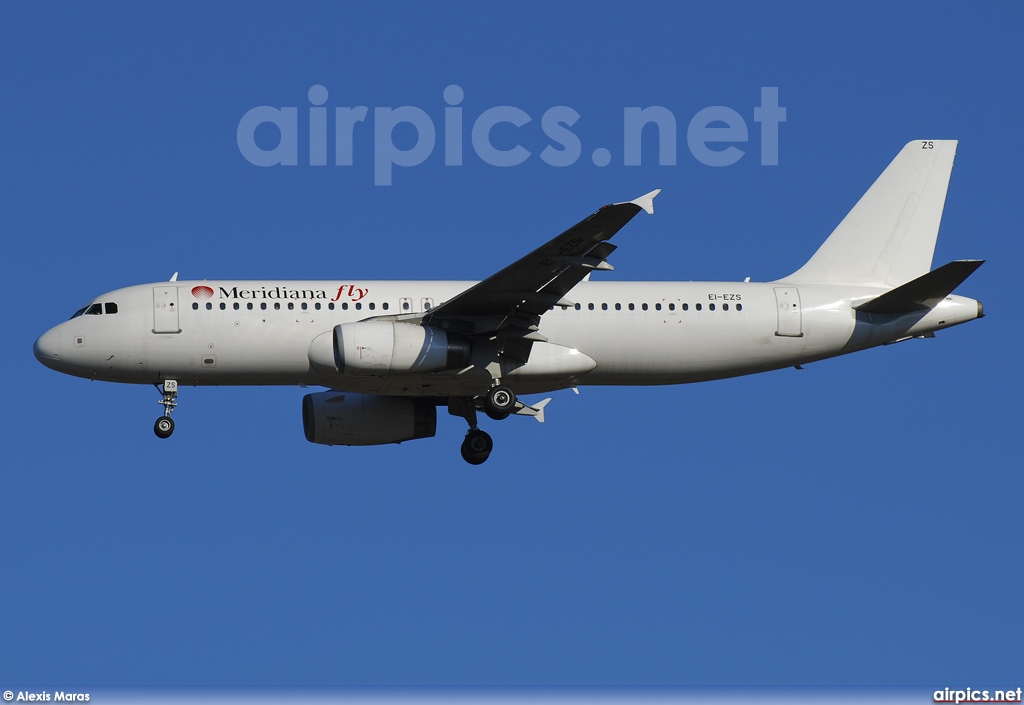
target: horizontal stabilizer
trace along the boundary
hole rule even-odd
[[[880,314],[897,314],[929,309],[933,308],[983,264],[985,260],[959,260],[951,262],[906,283],[888,292],[855,307],[858,311]]]

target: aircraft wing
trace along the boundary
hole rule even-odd
[[[607,205],[524,257],[430,311],[423,319],[425,323],[470,335],[491,335],[499,341],[499,351],[509,357],[523,361],[528,357],[532,341],[545,339],[537,332],[541,316],[553,306],[571,306],[564,296],[593,270],[611,270],[606,258],[617,248],[608,241],[641,210],[653,214],[653,200],[660,192],[659,188],[632,201]]]

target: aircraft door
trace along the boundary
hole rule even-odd
[[[178,292],[177,287],[171,284],[154,287],[153,293],[154,309],[154,320],[153,333],[180,333],[178,310]]]
[[[777,303],[778,321],[776,336],[784,337],[802,337],[802,317],[799,295],[797,288],[783,287],[774,288]]]

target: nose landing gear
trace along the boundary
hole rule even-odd
[[[154,426],[154,432],[159,438],[164,439],[170,437],[174,430],[174,423],[170,416],[177,404],[176,399],[178,394],[177,389],[178,385],[176,380],[165,380],[162,386],[157,384],[157,388],[162,392],[163,397],[158,403],[164,406],[164,415],[157,419]]]

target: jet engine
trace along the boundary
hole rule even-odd
[[[307,394],[303,399],[303,425],[307,440],[318,444],[359,446],[395,443],[421,438],[434,437],[436,430],[436,405],[426,400],[332,391]]]
[[[471,350],[468,338],[423,325],[384,321],[365,321],[340,324],[311,341],[308,355],[312,366],[319,371],[329,375],[386,376],[392,374],[418,373],[464,368],[470,363]]]

